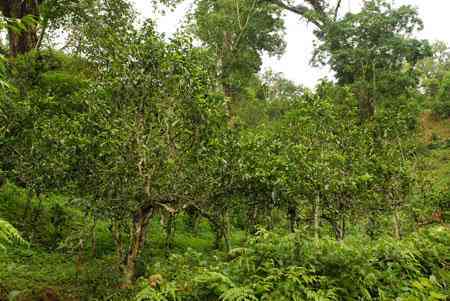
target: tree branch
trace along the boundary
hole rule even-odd
[[[43,40],[45,36],[48,25],[48,18],[45,18],[44,22],[43,23],[41,31],[37,42],[35,48],[36,50],[40,50],[40,48],[42,44]]]
[[[315,0],[306,0],[306,2],[310,4],[313,8],[313,9],[307,7],[307,6],[299,4],[300,5],[294,6],[289,5],[281,0],[267,0],[281,8],[302,16],[308,21],[315,25],[319,28],[323,28],[323,25],[318,19],[311,16],[314,12],[316,12],[323,16],[325,15],[323,6],[321,1]]]
[[[342,0],[339,0],[336,6],[334,14],[334,21],[336,21],[338,16],[339,10],[341,6],[342,2]]]

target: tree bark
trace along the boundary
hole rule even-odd
[[[130,287],[134,283],[136,274],[136,265],[138,257],[144,245],[145,240],[149,221],[153,213],[153,207],[148,207],[139,209],[134,215],[131,230],[131,235],[129,248],[124,264],[124,278],[123,287]]]
[[[35,48],[39,41],[37,31],[37,25],[31,25],[24,30],[17,32],[12,29],[8,29],[8,36],[10,52],[10,55],[14,57],[20,54],[24,54]],[[2,0],[0,3],[0,8],[4,16],[8,18],[18,19],[19,20],[27,16],[33,16],[37,19],[39,16],[39,0]]]

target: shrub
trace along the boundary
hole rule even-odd
[[[450,72],[445,76],[440,84],[440,86],[435,102],[432,107],[433,114],[437,117],[442,118],[449,118],[450,116]]]

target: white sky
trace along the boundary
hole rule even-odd
[[[311,58],[313,49],[313,37],[312,33],[313,25],[308,25],[296,15],[291,13],[287,13],[285,18],[286,26],[286,38],[287,46],[285,54],[280,58],[273,58],[265,57],[264,62],[263,69],[270,68],[277,72],[282,72],[287,78],[305,86],[312,87],[316,84],[317,80],[325,76],[332,77],[331,72],[325,68],[318,68],[310,66],[309,62]],[[435,41],[440,40],[450,43],[450,19],[449,15],[450,7],[450,0],[397,0],[393,2],[398,5],[405,4],[409,4],[418,7],[419,13],[425,24],[425,29],[417,36]],[[186,11],[190,6],[190,1],[187,1],[178,7],[176,11],[168,13],[164,16],[158,17],[157,22],[159,31],[170,35],[177,29],[182,22]],[[138,11],[146,18],[155,16],[149,0],[133,0]],[[350,10],[354,11],[358,9],[361,1],[359,0],[343,0],[343,6],[341,10],[346,11]]]

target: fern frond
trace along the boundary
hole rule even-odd
[[[169,301],[164,294],[150,287],[146,287],[138,293],[135,300],[138,301],[147,301],[145,300],[152,301]]]
[[[21,236],[17,229],[15,228],[9,223],[6,220],[0,219],[0,248],[5,249],[7,245],[16,244],[26,244],[26,242]]]
[[[225,301],[256,301],[258,300],[254,294],[253,290],[247,287],[235,287],[226,291],[220,296],[220,300]]]

